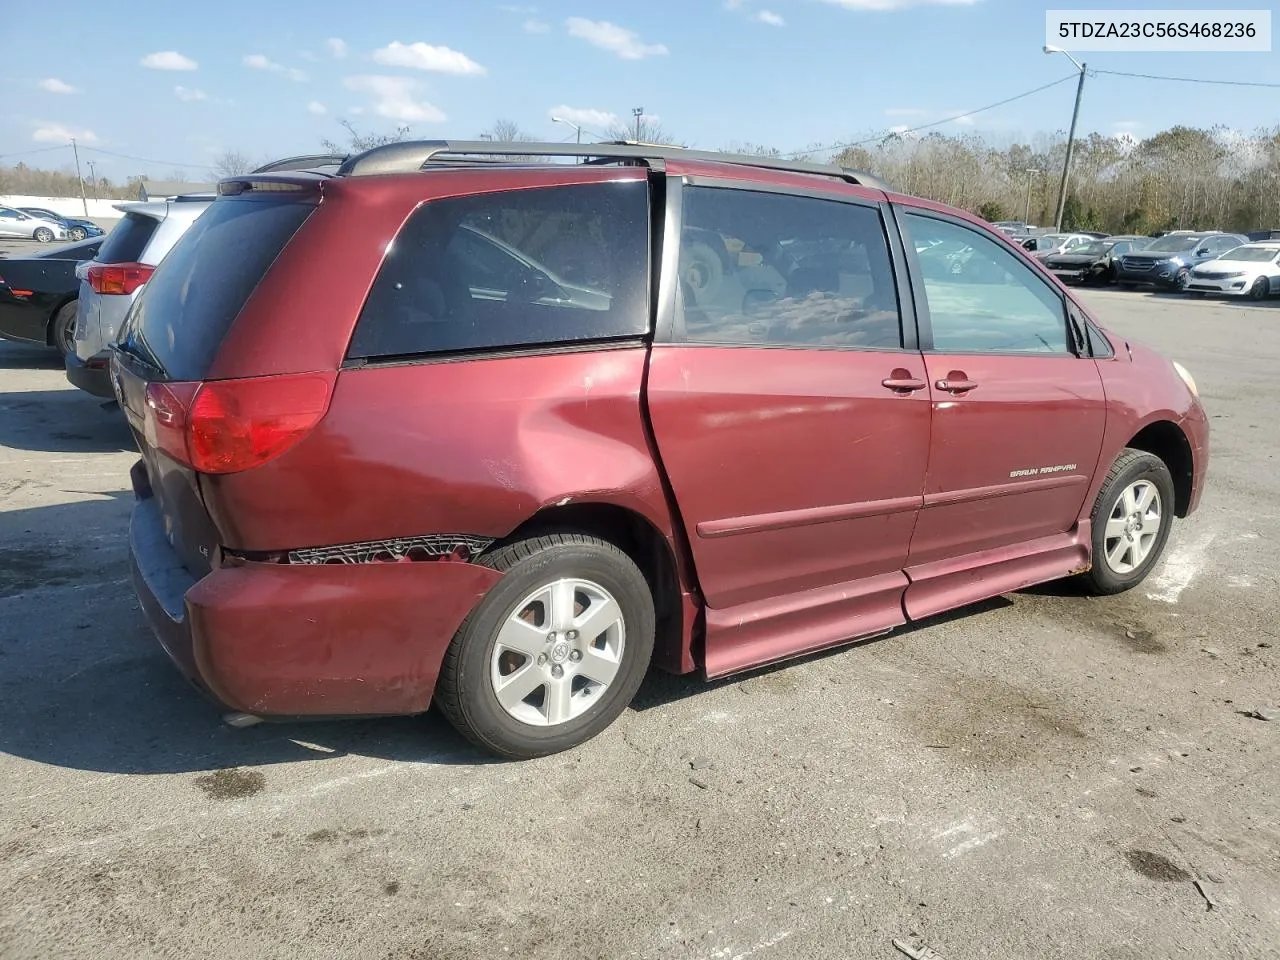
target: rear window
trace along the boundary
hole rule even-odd
[[[219,199],[186,231],[142,289],[126,321],[121,337],[123,348],[163,371],[172,380],[203,380],[232,323],[281,250],[315,208],[313,203],[251,198]]]
[[[643,335],[648,329],[648,186],[643,180],[527,189],[431,201],[411,215],[389,250],[361,314],[349,352],[351,358],[375,358],[543,344],[557,344]]]
[[[96,259],[103,263],[131,263],[139,261],[147,245],[159,225],[159,221],[151,216],[128,212],[107,235]]]

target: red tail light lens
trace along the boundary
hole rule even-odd
[[[200,473],[223,474],[248,470],[281,455],[312,430],[328,410],[336,373],[292,375],[199,383],[152,383],[147,388],[144,433],[149,443]]]
[[[125,263],[123,264],[96,264],[89,267],[86,272],[86,277],[92,290],[97,293],[107,295],[130,295],[147,282],[156,268],[150,265],[138,263]]]

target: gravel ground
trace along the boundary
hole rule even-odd
[[[1197,377],[1213,419],[1213,462],[1202,511],[1176,529],[1166,563],[1145,586],[1123,597],[1091,601],[1054,587],[1023,592],[872,642],[717,685],[654,675],[615,727],[571,754],[523,764],[488,763],[435,717],[232,729],[178,678],[148,634],[127,584],[124,543],[130,439],[117,416],[67,387],[58,365],[34,350],[0,344],[0,890],[0,958],[417,958],[894,958],[893,937],[959,958],[1280,957],[1280,726],[1244,714],[1280,704],[1277,441],[1280,437],[1280,302],[1256,307],[1114,292],[1086,293],[1109,324],[1184,361]]]

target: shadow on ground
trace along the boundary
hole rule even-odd
[[[21,450],[57,453],[90,453],[117,452],[135,449],[135,444],[124,415],[117,407],[67,385],[69,389],[53,391],[11,392],[0,394],[0,446]]]

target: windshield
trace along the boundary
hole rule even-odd
[[[1038,239],[1037,243],[1038,249],[1046,249],[1058,246],[1065,240],[1064,235],[1044,235]]]
[[[1144,252],[1178,252],[1195,248],[1198,244],[1202,242],[1203,238],[1198,236],[1178,235],[1168,235],[1156,240],[1144,248]]]
[[[1220,260],[1255,262],[1266,262],[1276,258],[1280,253],[1280,248],[1274,247],[1266,247],[1240,246],[1221,256]]]

